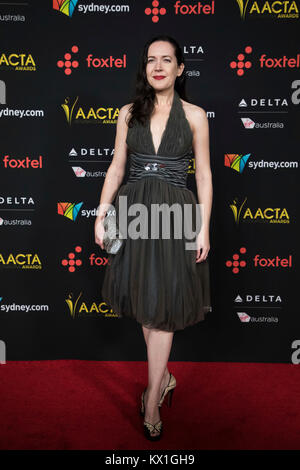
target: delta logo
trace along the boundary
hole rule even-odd
[[[261,54],[258,60],[258,68],[263,69],[291,69],[300,67],[300,52],[294,57],[287,57],[285,54],[281,57],[267,57],[267,54]],[[242,77],[248,69],[252,68],[252,62],[249,56],[253,51],[251,46],[245,46],[244,51],[238,54],[235,60],[230,61],[229,65],[231,69],[236,72],[237,76]]]
[[[0,56],[0,70],[9,71],[36,71],[36,64],[31,54],[23,53],[11,53],[10,54],[2,53]]]
[[[246,15],[255,19],[260,18],[269,18],[271,17],[277,19],[299,19],[299,10],[296,1],[257,1],[253,1],[249,3],[249,0],[236,0],[239,8],[240,12],[241,19],[245,20]]]
[[[21,253],[13,254],[11,253],[7,256],[0,253],[0,268],[5,268],[28,269],[42,269],[42,265],[39,257],[37,253]]]
[[[67,121],[70,126],[74,123],[89,124],[116,124],[118,118],[119,112],[119,108],[107,107],[100,106],[95,108],[95,107],[86,108],[80,105],[75,112],[74,109],[77,104],[78,100],[78,95],[72,104],[69,97],[66,98],[64,103],[61,106],[65,112],[65,116]]]
[[[269,208],[254,208],[246,207],[245,205],[247,198],[247,196],[241,204],[238,203],[238,198],[234,199],[232,204],[229,204],[230,209],[231,208],[236,225],[239,225],[240,221],[249,223],[253,223],[258,222],[258,223],[281,224],[290,224],[290,217],[286,208]]]
[[[257,253],[252,259],[254,268],[259,268],[266,269],[270,268],[274,269],[287,268],[292,268],[292,255],[290,254],[287,258],[283,258],[278,255],[272,258],[268,258],[264,257]],[[245,255],[247,251],[245,247],[240,247],[240,249],[232,255],[232,259],[225,260],[225,266],[231,269],[233,274],[237,274],[247,266],[247,262],[245,259]]]
[[[125,53],[121,58],[116,58],[111,55],[108,57],[94,57],[91,53],[85,58],[86,66],[90,69],[100,69],[127,68],[127,57]],[[74,59],[73,55],[78,53],[79,49],[77,45],[73,45],[70,52],[65,52],[63,59],[59,59],[57,62],[58,67],[64,70],[64,74],[68,76],[72,74],[73,69],[77,69],[79,66],[78,60]]]
[[[113,312],[113,311],[105,302],[101,302],[91,301],[89,302],[81,300],[82,292],[75,298],[71,292],[65,300],[67,304],[71,317],[73,318],[90,316],[113,317],[119,318],[119,315]]]

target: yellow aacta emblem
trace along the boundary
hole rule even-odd
[[[68,299],[65,299],[66,302],[70,310],[71,316],[74,318],[76,310],[76,308],[78,301],[82,294],[82,292],[81,292],[76,300],[75,305],[72,300],[71,300],[73,296],[72,292],[70,295],[69,293]]]
[[[71,126],[71,124],[72,116],[74,107],[78,99],[78,96],[77,96],[75,101],[71,109],[70,110],[69,101],[69,97],[65,99],[65,103],[61,105],[63,108],[65,112],[67,120]]]
[[[244,0],[237,0],[237,2],[239,6],[240,10],[241,18],[245,19],[245,15],[247,7],[247,5],[249,1],[250,0],[246,0],[245,5],[243,1]]]

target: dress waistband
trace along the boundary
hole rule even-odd
[[[128,182],[134,182],[146,176],[154,176],[163,179],[172,184],[181,187],[186,188],[187,178],[187,172],[190,161],[190,152],[184,155],[173,157],[144,154],[135,152],[129,155],[131,159],[130,162],[130,172]]]

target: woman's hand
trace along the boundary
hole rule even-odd
[[[206,231],[200,230],[200,231],[197,237],[197,250],[196,263],[202,262],[203,261],[207,259],[208,253],[210,249],[209,237],[209,233]],[[200,257],[200,252],[201,248],[202,250],[201,256]]]
[[[100,245],[98,246],[100,246],[103,251],[104,249],[103,239],[105,231],[103,224],[103,218],[101,218],[97,217],[95,223],[94,229],[95,235],[95,243]]]

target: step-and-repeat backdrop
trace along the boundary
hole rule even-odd
[[[26,2],[0,2],[0,124],[1,128],[0,183],[0,338],[7,360],[71,359],[106,360],[146,360],[146,351],[141,326],[130,318],[118,318],[101,297],[101,286],[108,261],[106,253],[94,241],[94,221],[105,176],[114,153],[116,124],[120,107],[132,101],[138,62],[145,42],[158,34],[168,34],[178,41],[184,52],[188,97],[191,102],[204,108],[209,119],[211,164],[214,190],[210,237],[210,254],[212,310],[204,322],[175,333],[170,360],[264,362],[295,362],[300,346],[300,327],[296,254],[299,237],[297,230],[299,135],[300,68],[299,25],[300,1],[206,0],[202,1],[80,0],[30,0]],[[187,186],[196,193],[195,162],[191,157]]]

